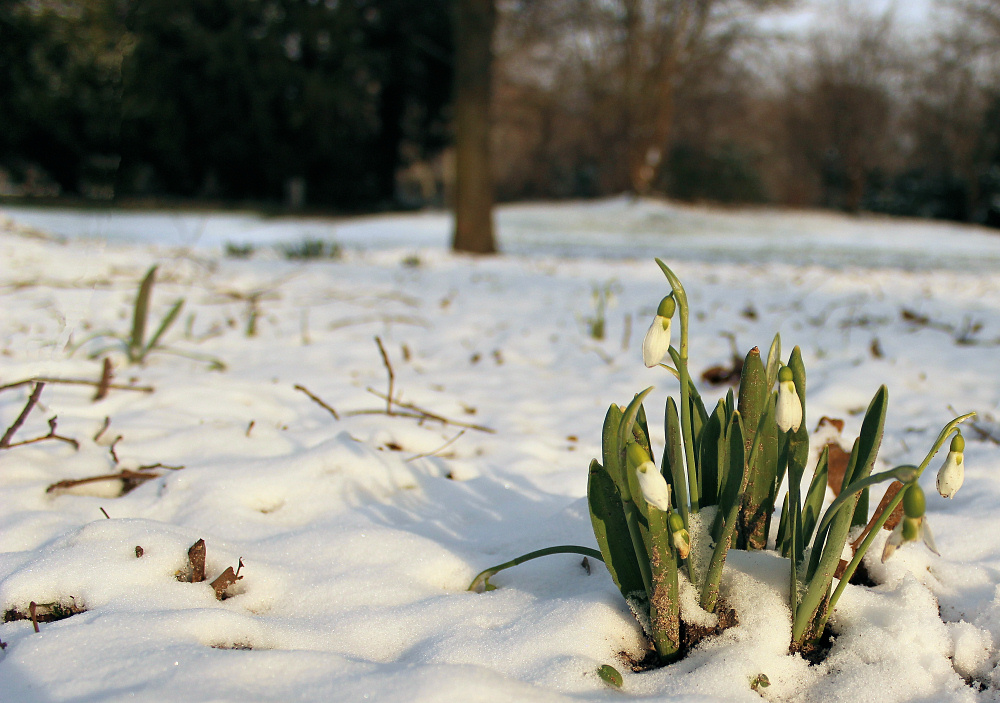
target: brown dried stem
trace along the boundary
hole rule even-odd
[[[95,443],[100,439],[110,426],[111,420],[109,416],[106,416],[103,423],[101,427],[98,431],[92,438]]]
[[[100,387],[101,380],[79,379],[70,379],[47,377],[33,377],[4,385],[0,385],[0,392],[7,390],[34,383],[72,385],[83,385],[95,387]],[[108,383],[108,389],[152,393],[155,389],[151,386],[142,386]]]
[[[299,384],[295,384],[293,388],[307,395],[310,399],[329,412],[338,422],[340,418],[336,410],[321,399],[305,387]],[[253,423],[252,421],[246,432],[248,436]]]
[[[13,448],[48,440],[58,440],[70,444],[75,450],[79,450],[79,443],[75,439],[60,435],[56,433],[57,423],[57,417],[51,417],[48,422],[50,429],[48,434],[30,439],[11,443],[6,446],[1,448]]]
[[[447,418],[419,407],[413,404],[400,401],[396,399],[396,405],[409,411],[405,412],[395,411],[389,413],[385,410],[366,410],[352,411],[346,414],[352,416],[366,414],[388,414],[394,416],[409,417],[421,420],[433,420],[443,424],[466,428],[493,434],[497,431],[482,425],[467,423]],[[386,395],[368,386],[366,390],[379,398],[386,399]]]
[[[19,415],[8,429],[0,440],[0,449],[5,449],[10,447],[13,436],[20,428],[24,423],[27,417],[38,401],[45,384],[42,382],[36,382],[35,386],[24,407]]]
[[[458,434],[448,440],[439,447],[429,452],[417,454],[405,460],[407,462],[413,461],[417,459],[436,455],[451,445],[464,435],[466,430],[462,429]]]
[[[159,463],[142,466],[135,470],[125,469],[119,472],[111,474],[105,474],[77,479],[65,479],[57,482],[47,487],[46,493],[50,493],[55,491],[72,489],[78,486],[105,481],[119,480],[132,485],[122,492],[124,494],[151,479],[159,478],[162,474],[147,473],[160,468],[168,470],[181,470],[185,466],[170,466]]]
[[[97,389],[93,398],[94,402],[104,399],[108,394],[113,376],[113,366],[109,357],[105,357],[103,361],[102,370],[102,374],[97,386]]]
[[[113,441],[109,447],[109,452],[116,467],[120,462],[119,458],[116,451],[116,447],[119,442],[123,439],[123,435],[119,435]]]
[[[124,470],[118,473],[101,475],[77,479],[65,479],[52,484],[46,488],[46,493],[50,493],[55,491],[72,489],[78,486],[105,481],[115,480],[134,481],[141,483],[159,477],[159,474],[153,474],[145,473],[129,470]]]
[[[388,373],[388,393],[384,397],[387,403],[386,410],[387,415],[393,415],[392,406],[392,399],[394,388],[394,372],[387,355],[381,340],[379,336],[375,336],[375,341],[377,345],[383,361]]]

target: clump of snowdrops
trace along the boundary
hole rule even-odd
[[[936,480],[941,495],[951,498],[962,484],[964,442],[958,425],[974,413],[955,418],[942,429],[921,463],[872,473],[882,438],[888,400],[887,387],[879,387],[868,407],[835,500],[823,511],[828,481],[828,449],[823,449],[806,490],[802,484],[810,453],[806,417],[806,370],[798,346],[782,362],[780,337],[776,335],[764,360],[756,347],[745,358],[738,391],[731,391],[709,413],[689,375],[689,309],[686,291],[674,272],[656,259],[670,286],[644,339],[643,356],[646,367],[668,370],[678,384],[665,406],[665,442],[657,467],[643,404],[653,387],[639,393],[624,407],[612,403],[603,422],[602,456],[589,466],[588,501],[598,549],[565,545],[539,550],[486,570],[475,578],[469,590],[492,590],[489,578],[500,570],[549,553],[579,553],[601,560],[653,644],[661,661],[668,662],[681,655],[680,579],[687,579],[697,592],[700,607],[711,614],[720,607],[720,582],[729,549],[766,550],[780,487],[787,478],[774,549],[788,560],[788,600],[793,617],[790,652],[814,648],[847,584],[895,508],[902,502],[903,516],[884,546],[883,561],[903,542],[920,540],[937,552],[925,515],[925,498],[918,479],[950,437],[950,450]],[[835,575],[852,528],[869,524],[869,490],[878,483],[896,479],[903,485],[877,515],[835,584]],[[676,346],[671,330],[680,327]]]

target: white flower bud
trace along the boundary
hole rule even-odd
[[[670,487],[652,461],[647,461],[636,467],[638,482],[644,498],[647,502],[665,513],[671,509],[670,496]]]
[[[962,485],[964,480],[964,440],[961,435],[956,435],[952,441],[950,450],[943,465],[937,474],[936,483],[938,492],[945,498],[952,498]]]
[[[668,524],[670,530],[673,545],[678,554],[681,559],[687,559],[690,553],[691,544],[689,531],[684,526],[682,517],[677,512],[672,512],[669,517]]]
[[[787,367],[782,367],[778,374],[779,386],[775,417],[778,428],[783,432],[797,432],[802,422],[802,405],[795,388],[791,370]]]
[[[644,338],[643,345],[643,362],[649,368],[659,365],[669,354],[671,330],[671,320],[676,308],[676,303],[672,294],[663,298],[658,307],[656,315]]]
[[[671,330],[671,319],[657,315],[648,329],[643,342],[643,360],[646,367],[650,368],[659,365],[669,353]]]

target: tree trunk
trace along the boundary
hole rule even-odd
[[[496,14],[493,0],[455,0],[454,8],[455,56],[455,201],[454,205],[455,223],[452,244],[453,250],[481,254],[496,253],[492,215],[494,198],[490,164],[490,109],[492,66],[492,40]]]

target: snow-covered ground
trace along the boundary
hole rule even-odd
[[[49,383],[13,441],[45,435],[55,415],[58,434],[80,442],[46,441],[0,450],[0,610],[10,616],[53,604],[82,613],[38,627],[23,618],[0,625],[0,699],[14,701],[568,701],[622,700],[998,701],[1000,693],[1000,234],[939,223],[768,211],[723,211],[617,199],[595,203],[507,207],[498,216],[503,257],[476,259],[448,253],[448,217],[438,213],[328,221],[267,220],[241,214],[118,214],[6,208],[0,242],[0,386],[35,377],[97,380],[102,364],[91,355],[117,343],[94,333],[128,334],[137,284],[151,264],[159,264],[148,334],[179,297],[186,305],[163,341],[169,350],[222,360],[224,372],[201,360],[153,350],[142,365],[127,365],[121,346],[110,350],[117,384],[154,387],[153,393],[115,389],[95,403],[93,386]],[[494,577],[499,590],[477,595],[463,590],[480,569],[554,543],[595,546],[585,499],[587,463],[598,454],[604,411],[650,384],[658,387],[648,409],[655,443],[662,442],[662,402],[677,382],[640,362],[640,339],[667,285],[651,256],[664,258],[684,280],[691,300],[693,372],[731,361],[731,337],[742,354],[780,331],[786,349],[801,345],[809,375],[809,426],[823,415],[845,419],[848,438],[857,433],[864,408],[881,382],[889,385],[890,403],[881,457],[884,465],[919,462],[941,427],[957,414],[977,410],[980,432],[966,428],[966,484],[950,502],[933,491],[937,459],[923,479],[940,558],[913,543],[870,569],[880,586],[847,588],[833,619],[837,636],[827,660],[815,666],[787,653],[790,625],[784,573],[774,554],[731,554],[723,587],[741,622],[670,667],[633,674],[622,659],[644,647],[639,628],[603,566],[567,554],[536,560]],[[120,497],[120,480],[46,491],[54,483],[160,464],[155,477]],[[344,250],[336,260],[286,261],[271,244],[333,238]],[[32,390],[26,385],[0,391],[0,433],[12,425]],[[199,538],[207,545],[206,582],[178,581]],[[590,336],[595,291],[612,292],[604,340]],[[241,577],[220,601],[209,582],[242,559]],[[608,687],[595,672],[604,663],[625,673],[622,692]],[[224,256],[225,243],[258,247],[249,260]],[[376,336],[393,371],[391,415],[385,413],[389,378]],[[726,391],[701,385],[707,405]],[[761,673],[772,685],[756,692],[750,682]]]

